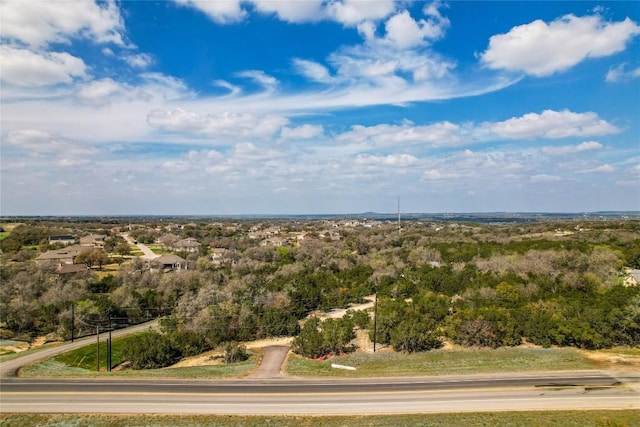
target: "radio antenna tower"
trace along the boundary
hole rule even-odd
[[[401,233],[401,226],[400,207],[400,196],[398,196],[397,199],[397,211],[398,217],[397,221],[398,229],[398,234],[400,237]]]

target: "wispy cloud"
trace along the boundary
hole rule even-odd
[[[605,80],[610,83],[615,83],[627,81],[638,78],[640,78],[640,67],[638,67],[627,70],[627,63],[623,63],[616,66],[610,68],[606,76]]]

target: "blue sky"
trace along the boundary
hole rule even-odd
[[[640,7],[638,2],[418,2],[379,0],[285,1],[26,1],[0,1],[1,173],[0,213],[4,215],[197,214],[264,214],[394,212],[400,195],[404,212],[443,212],[640,210]]]

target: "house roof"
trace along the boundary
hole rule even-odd
[[[61,264],[56,268],[55,273],[60,274],[70,274],[88,271],[88,267],[84,264]]]
[[[183,239],[178,241],[173,244],[174,247],[199,247],[200,243],[196,240],[192,238],[187,238],[189,239]]]
[[[93,234],[91,234],[80,238],[80,242],[96,242],[96,241],[100,242],[105,240],[107,236],[105,235]]]
[[[640,283],[640,269],[633,269],[635,270],[631,270],[628,277],[630,277],[634,279],[637,283]]]
[[[186,260],[174,254],[164,254],[150,261],[154,264],[160,264],[164,265],[171,264],[183,263],[187,261]]]
[[[67,258],[76,256],[82,252],[87,250],[87,248],[83,246],[79,245],[74,245],[63,248],[55,250],[51,250],[39,255],[35,260],[53,260],[63,258]]]
[[[75,240],[75,237],[71,235],[51,235],[53,236],[49,236],[49,240],[52,241],[57,241],[66,240],[64,241],[71,240]]]

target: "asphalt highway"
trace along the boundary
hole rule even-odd
[[[146,380],[93,380],[31,379],[8,378],[2,380],[0,391],[0,407],[2,412],[55,413],[190,413],[273,415],[280,414],[374,414],[514,410],[591,409],[640,409],[640,376],[615,377],[602,373],[585,371],[570,373],[552,373],[541,375],[506,376],[438,377],[411,379],[335,380],[226,380],[222,381]]]
[[[294,379],[281,376],[278,372],[288,347],[272,347],[266,351],[262,366],[249,378],[232,380],[102,379],[33,379],[17,377],[19,367],[95,341],[95,336],[74,342],[45,349],[0,364],[0,413],[132,413],[274,415],[384,414],[441,412],[583,409],[640,409],[640,373],[589,371],[504,374],[376,379]],[[154,327],[155,322],[114,332],[113,336],[123,335]]]

